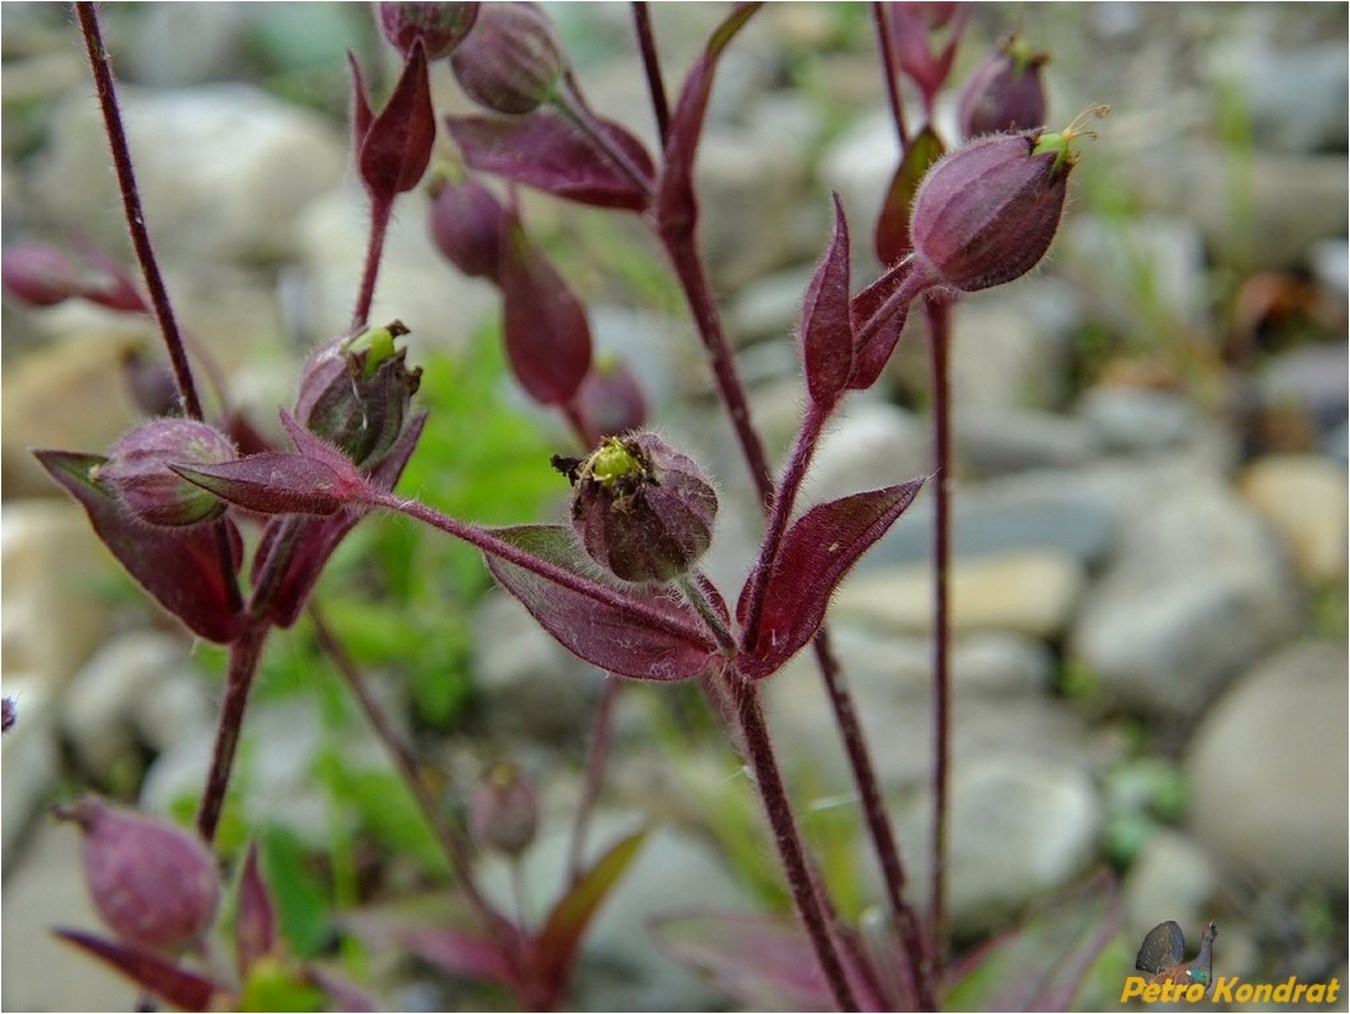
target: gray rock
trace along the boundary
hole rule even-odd
[[[10,891],[12,862],[22,836],[40,810],[61,771],[57,730],[57,703],[53,688],[43,681],[7,668],[3,682],[4,695],[14,699],[17,711],[16,723],[0,740],[0,766],[4,772],[4,790],[0,798],[0,856],[6,872],[6,890]]]
[[[466,344],[480,325],[500,312],[497,291],[487,280],[463,277],[434,247],[428,229],[428,198],[420,190],[404,195],[388,233],[370,317],[372,321],[402,320],[412,331],[411,340],[424,347],[458,348]],[[355,179],[312,200],[297,217],[295,229],[299,261],[297,272],[299,330],[316,343],[347,331],[362,272],[369,227],[367,202]]]
[[[1131,707],[1178,716],[1198,714],[1210,697],[1246,665],[1292,632],[1297,624],[1297,601],[1288,569],[1260,519],[1218,481],[1196,477],[1188,481],[1148,486],[1144,506],[1132,515],[1117,555],[1084,600],[1069,640],[1069,655],[1089,668],[1119,701]]]
[[[908,481],[931,472],[926,429],[914,413],[879,400],[859,399],[856,404],[847,405],[845,412],[821,438],[801,494],[802,508],[856,492]]]
[[[1031,757],[992,755],[956,765],[952,771],[949,873],[949,906],[953,931],[965,935],[986,933],[1002,926],[1027,903],[1070,882],[1084,872],[1093,859],[1102,818],[1101,807],[1089,776],[1081,769]],[[925,791],[914,805],[903,810],[896,824],[916,902],[926,905],[929,890],[931,802]]]
[[[1096,386],[1085,393],[1077,408],[1078,415],[1094,429],[1106,450],[1121,452],[1150,452],[1182,446],[1196,435],[1200,422],[1200,415],[1194,406],[1182,396],[1172,392],[1120,386]]]
[[[111,578],[116,564],[90,528],[85,512],[74,501],[8,501],[3,508],[3,630],[5,673],[23,674],[49,688],[54,697],[106,637],[110,626],[109,606],[98,598],[96,590]]]
[[[1067,553],[1052,549],[1023,549],[955,560],[950,573],[950,623],[954,633],[997,629],[1039,638],[1053,638],[1065,629],[1086,585],[1086,575],[1081,565]],[[922,631],[931,629],[933,620],[931,568],[926,565],[910,565],[892,568],[875,567],[845,580],[835,597],[835,609],[840,617],[853,617],[891,630]]]
[[[157,699],[160,689],[175,672],[181,672],[188,664],[182,640],[152,632],[134,632],[121,635],[105,644],[71,680],[63,705],[63,728],[85,770],[99,778],[135,757],[140,742],[135,720],[146,702]],[[204,698],[193,718],[207,719],[209,714]],[[177,729],[180,735],[190,735],[201,727]],[[172,734],[172,729],[162,729],[163,733]]]
[[[1314,245],[1309,258],[1312,270],[1318,283],[1336,294],[1343,300],[1349,295],[1347,289],[1350,278],[1350,245],[1343,239],[1328,239]]]
[[[1236,89],[1236,98],[1249,118],[1252,133],[1259,146],[1293,154],[1344,149],[1348,137],[1342,97],[1347,89],[1347,53],[1338,40],[1312,44],[1303,39],[1295,46],[1279,46],[1268,34],[1275,28],[1273,11],[1251,12],[1267,21],[1263,27],[1230,35],[1209,48],[1206,63],[1218,86]]]
[[[1301,346],[1278,355],[1264,365],[1257,377],[1257,398],[1268,429],[1275,432],[1293,427],[1316,434],[1329,432],[1347,420],[1347,346],[1343,343]]]
[[[1016,474],[973,485],[959,484],[954,492],[952,516],[953,552],[959,558],[1031,548],[1057,549],[1069,554],[1086,566],[1095,566],[1114,547],[1120,522],[1129,508],[1130,494],[1139,480],[1138,469],[1107,463],[1070,471],[1036,470]],[[926,491],[859,564],[859,571],[878,566],[931,560],[933,498]]]
[[[988,476],[1040,468],[1071,468],[1088,462],[1098,449],[1096,435],[1091,428],[1072,418],[1046,412],[966,406],[957,409],[954,422],[958,460],[977,475]]]
[[[1344,579],[1346,572],[1348,503],[1345,466],[1324,457],[1312,455],[1270,455],[1254,461],[1240,477],[1239,486],[1244,497],[1267,521],[1281,540],[1301,579],[1307,584],[1313,586]]]
[[[232,84],[164,92],[119,89],[119,97],[136,165],[139,186],[160,258],[167,261],[185,255],[217,260],[253,261],[281,257],[293,252],[296,217],[306,203],[338,181],[346,163],[345,145],[337,130],[318,117],[248,85]],[[36,167],[36,187],[54,218],[63,226],[87,234],[111,250],[125,242],[125,229],[96,106],[82,92],[54,116],[51,145]]]
[[[1156,924],[1167,919],[1177,921],[1190,934],[1190,928],[1202,925],[1212,914],[1208,907],[1222,884],[1219,870],[1204,849],[1183,835],[1168,829],[1159,829],[1132,866],[1123,889],[1129,939],[1141,939]]]
[[[952,323],[954,338],[950,359],[952,402],[959,409],[971,405],[984,409],[1052,409],[1058,407],[1065,394],[1067,371],[1071,360],[1072,338],[1080,323],[1082,294],[1060,278],[1039,275],[1019,280],[1016,284],[970,295],[955,304]],[[929,369],[926,345],[912,330],[901,342],[900,357],[922,349],[922,371],[926,387]]]
[[[743,287],[736,296],[727,313],[728,328],[736,344],[740,345],[751,341],[795,338],[805,292],[814,271],[814,265],[805,265],[791,268],[760,278]]]
[[[484,598],[474,614],[474,680],[483,705],[485,725],[496,735],[550,740],[575,738],[586,728],[601,677],[597,670],[571,655],[531,618],[522,606],[504,592],[495,591]]]
[[[1056,264],[1080,285],[1094,310],[1122,334],[1146,336],[1157,330],[1161,319],[1169,328],[1202,329],[1209,323],[1204,240],[1197,226],[1183,217],[1149,216],[1120,221],[1084,214],[1072,217],[1065,224],[1056,242]]]
[[[959,761],[991,756],[1026,755],[1095,772],[1108,762],[1115,748],[1104,740],[1092,741],[1079,718],[1060,702],[1015,687],[1011,657],[1001,660],[997,689],[981,684],[981,642],[993,634],[959,638],[952,659],[952,682],[956,701],[951,732],[952,755]],[[933,775],[933,722],[931,661],[926,663],[912,647],[900,651],[889,671],[874,657],[870,663],[853,661],[852,638],[838,638],[854,702],[882,785],[891,792],[926,784]],[[849,798],[855,789],[830,705],[809,652],[767,682],[765,700],[782,762],[796,781],[813,792]]]
[[[1347,659],[1343,644],[1303,642],[1286,647],[1253,668],[1209,712],[1187,750],[1186,771],[1191,790],[1190,817],[1198,836],[1250,874],[1303,885],[1313,884],[1344,892],[1346,885],[1347,771],[1340,759],[1346,755]]]

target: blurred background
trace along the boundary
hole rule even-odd
[[[1119,877],[1122,928],[1079,1002],[1112,1009],[1146,930],[1174,918],[1195,945],[1204,921],[1218,921],[1215,973],[1259,980],[1347,978],[1347,12],[1344,4],[978,4],[955,61],[958,83],[1009,30],[1046,52],[1052,130],[1097,101],[1111,106],[1072,177],[1068,213],[1047,262],[1027,279],[961,301],[955,312],[956,517],[952,918],[961,948],[1009,928],[1031,907],[1104,864]],[[139,418],[129,384],[163,352],[146,320],[75,301],[37,309],[3,302],[3,691],[18,700],[19,723],[3,740],[3,1006],[62,1011],[130,1007],[136,991],[49,938],[51,925],[96,928],[78,873],[77,832],[48,818],[46,804],[86,789],[189,819],[210,749],[225,656],[156,611],[99,546],[79,509],[39,471],[29,447],[100,452]],[[347,49],[358,54],[380,95],[398,69],[365,4],[111,4],[103,10],[149,224],[177,310],[236,404],[272,433],[307,348],[345,329],[361,268],[367,212],[349,154]],[[854,229],[854,288],[876,277],[869,236],[898,158],[867,4],[768,4],[725,53],[697,166],[703,246],[761,432],[781,459],[805,403],[792,336],[805,283],[829,236],[831,189],[840,193]],[[317,598],[452,801],[495,759],[513,759],[540,788],[545,821],[527,867],[540,897],[564,851],[600,675],[561,650],[489,583],[476,554],[394,519],[361,524],[328,568]],[[447,872],[407,796],[302,622],[271,643],[245,729],[238,798],[223,850],[257,832],[290,886],[279,902],[295,953],[338,954],[334,914],[447,890]],[[726,1009],[726,996],[662,956],[642,929],[647,917],[678,908],[768,910],[786,903],[756,802],[691,688],[632,686],[621,696],[617,746],[595,839],[644,815],[661,823],[590,937],[573,999],[580,1009]],[[547,458],[573,452],[566,427],[525,400],[502,363],[497,291],[455,272],[428,239],[426,195],[399,202],[372,318],[404,320],[432,419],[400,488],[454,515],[489,523],[562,519],[567,489]],[[654,425],[709,464],[724,496],[710,575],[727,596],[738,590],[760,534],[756,508],[673,277],[639,221],[522,193],[525,221],[587,305],[597,346],[639,374]],[[124,226],[74,18],[64,6],[6,4],[3,11],[3,245],[91,243],[130,266]],[[926,493],[844,584],[830,617],[893,810],[917,900],[924,901],[931,748],[929,503]],[[814,666],[798,658],[768,688],[777,747],[844,913],[855,918],[880,896]],[[931,472],[927,337],[914,320],[880,385],[852,399],[822,445],[807,496],[821,500]],[[627,4],[547,4],[593,108],[656,143]],[[378,954],[369,970],[392,1009],[476,1009],[501,1001],[406,958]],[[652,4],[652,17],[672,93],[726,5]],[[438,110],[469,110],[445,66],[434,66]],[[954,92],[939,100],[938,129],[954,139]]]

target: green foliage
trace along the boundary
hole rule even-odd
[[[326,884],[315,872],[308,858],[308,852],[301,841],[285,828],[273,825],[261,830],[259,857],[264,878],[272,894],[282,935],[288,943],[293,954],[302,959],[318,956],[328,941],[330,933],[330,893]]]

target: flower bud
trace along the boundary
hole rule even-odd
[[[517,856],[534,841],[538,823],[539,811],[537,798],[533,789],[513,764],[503,762],[493,765],[475,791],[470,807],[470,828],[474,837],[482,846],[494,848],[510,856]]]
[[[674,451],[652,433],[643,433],[631,436],[606,438],[588,458],[580,461],[555,458],[554,465],[564,469],[573,483],[572,525],[587,553],[615,576],[631,582],[666,582],[686,572],[696,563],[710,543],[718,504],[716,493],[692,458]]]
[[[109,449],[107,460],[93,471],[92,478],[108,485],[127,509],[148,524],[169,527],[189,526],[213,520],[225,512],[227,504],[199,486],[189,482],[169,469],[170,464],[183,465],[218,464],[237,459],[236,449],[225,435],[206,423],[191,419],[165,418],[145,423],[122,437]]]
[[[17,722],[17,703],[13,697],[5,696],[0,701],[0,732],[9,732]]]
[[[1036,131],[1005,135],[990,135],[965,145],[933,164],[916,193],[911,219],[911,241],[919,266],[943,284],[967,293],[1011,281],[1032,269],[1043,258],[1057,230],[1064,205],[1069,172],[1075,160],[1068,143],[1083,132],[1075,124],[1055,135]],[[1101,116],[1106,107],[1096,107],[1088,112]]]
[[[396,442],[403,429],[411,399],[420,385],[421,368],[406,368],[406,349],[395,349],[395,339],[409,333],[403,323],[395,321],[386,326],[371,328],[357,335],[340,337],[314,351],[302,369],[295,416],[307,429],[343,450],[353,463],[367,471],[373,469]]]
[[[968,79],[961,92],[958,108],[958,120],[962,136],[969,138],[993,132],[1031,129],[1043,126],[1046,114],[1046,96],[1040,68],[1048,61],[1048,54],[1035,51],[1015,34],[1003,40],[995,51],[988,56]]]
[[[432,238],[439,250],[466,276],[486,278],[495,282],[497,278],[502,237],[506,226],[505,212],[496,198],[486,187],[470,178],[460,182],[446,180],[433,189],[430,223]]]
[[[640,428],[647,422],[647,407],[637,378],[625,362],[605,355],[596,359],[577,392],[576,407],[589,432],[600,437],[614,436]]]
[[[448,56],[470,31],[477,17],[479,4],[471,2],[390,2],[378,4],[380,30],[387,41],[406,56],[418,39],[422,42],[427,60],[432,61]]]
[[[162,952],[174,952],[197,941],[211,926],[220,896],[220,877],[213,857],[195,837],[165,822],[111,807],[92,797],[57,809],[57,816],[78,822],[84,834],[83,859],[85,877],[92,901],[106,924],[124,941]]]
[[[567,68],[566,63],[548,17],[533,3],[484,3],[471,32],[450,56],[452,71],[466,94],[484,107],[505,114],[525,114],[552,99]]]
[[[152,417],[182,415],[181,403],[173,373],[164,361],[148,357],[140,345],[133,345],[126,348],[119,359],[124,381],[137,407],[146,415]]]
[[[0,261],[0,283],[8,294],[28,306],[43,307],[55,305],[73,296],[80,294],[83,284],[79,267],[63,254],[51,248],[34,245],[24,245],[5,250]]]

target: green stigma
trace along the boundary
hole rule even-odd
[[[382,363],[396,354],[395,339],[409,333],[409,329],[400,321],[395,320],[387,325],[368,329],[353,339],[347,349],[351,354],[367,353],[363,371],[363,379],[368,380],[374,376]]]
[[[619,437],[608,437],[593,454],[589,462],[589,474],[597,481],[607,486],[624,476],[643,473],[643,466],[640,460],[628,449]]]

